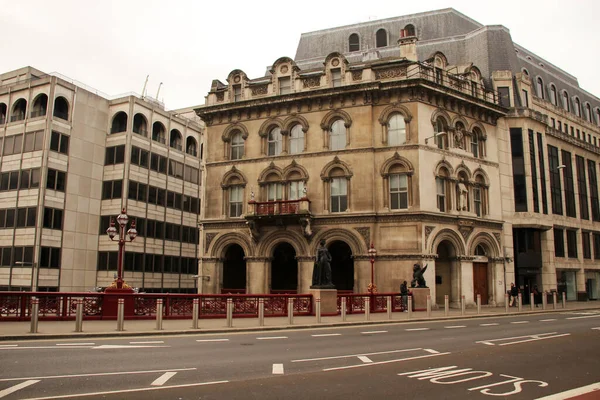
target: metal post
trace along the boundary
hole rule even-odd
[[[364,299],[364,300],[365,320],[368,321],[370,320],[370,298],[369,296],[365,296]]]
[[[565,309],[566,307],[566,292],[562,292],[562,308]]]
[[[477,299],[476,297],[477,305],[477,314],[480,314],[481,312],[481,295],[479,294],[477,294]]]
[[[162,330],[163,328],[162,324],[163,314],[163,300],[161,299],[157,299],[156,302],[156,330]]]
[[[534,294],[532,293],[530,293],[530,308],[533,312],[535,305],[535,301]]]
[[[387,311],[388,319],[391,320],[392,318],[392,296],[390,296],[392,295],[388,296],[386,300],[387,300]]]
[[[504,294],[505,300],[505,313],[508,313],[509,311],[509,294],[507,293]]]
[[[547,304],[547,293],[548,292],[544,291],[542,297],[542,310],[546,310]]]
[[[198,323],[199,313],[199,299],[193,299],[193,309],[192,314],[193,312],[192,319],[192,329],[198,329],[199,325]]]
[[[427,306],[427,317],[430,318],[431,318],[431,296],[429,295],[428,294],[426,302],[427,300],[426,308]]]
[[[294,299],[292,298],[288,298],[288,319],[289,325],[293,325],[294,311]]]
[[[226,309],[227,327],[229,327],[229,328],[233,327],[233,302],[232,298],[228,298],[226,301]]]
[[[444,314],[446,317],[449,316],[449,297],[450,296],[446,295],[444,297]]]
[[[81,332],[83,331],[82,326],[83,328],[83,299],[76,299],[76,315],[75,332]]]
[[[124,300],[125,299],[122,298],[118,299],[117,318],[117,331],[124,331]]]
[[[38,333],[38,329],[39,307],[39,299],[34,297],[32,297],[31,302],[31,320],[30,333]]]
[[[520,293],[518,293],[518,311],[521,312],[522,310],[522,294]]]
[[[553,297],[553,309],[556,310],[557,308],[557,293],[555,292],[552,293]]]
[[[464,316],[465,314],[465,296],[463,295],[461,295],[461,315]]]
[[[317,323],[321,323],[321,299],[319,298],[320,299],[316,299],[315,303],[316,311],[315,309],[316,315],[316,321]]]
[[[408,297],[408,304],[407,308],[408,310],[408,319],[411,319],[412,315],[412,307],[413,309],[412,300],[413,300],[411,295],[410,295],[406,297]]]
[[[341,312],[342,322],[346,322],[346,316],[347,298],[345,295],[341,300]]]
[[[259,317],[259,326],[264,326],[264,313],[265,299],[263,298],[259,298],[258,319]]]

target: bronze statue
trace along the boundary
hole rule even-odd
[[[331,255],[325,245],[326,244],[325,240],[321,240],[318,249],[317,248],[316,260],[313,271],[312,283],[311,288],[335,288],[332,282],[331,267],[330,263],[332,259]]]
[[[411,287],[413,288],[417,287],[422,288],[427,288],[425,280],[423,276],[427,268],[426,264],[425,267],[421,268],[421,267],[418,263],[413,265],[413,278],[411,282]]]

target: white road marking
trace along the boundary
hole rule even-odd
[[[405,331],[421,331],[428,330],[431,328],[408,328],[410,329],[405,329]]]
[[[558,320],[556,319],[543,319],[545,320],[540,320],[540,322],[552,322]]]
[[[441,353],[437,351],[432,349],[423,349],[423,350],[432,354],[438,354]]]
[[[383,331],[369,331],[361,332],[361,334],[377,334],[386,333],[389,331],[385,331],[381,330]]]
[[[34,398],[24,399],[27,400],[50,400],[55,399],[74,398],[90,396],[97,396],[115,394],[128,393],[150,391],[154,390],[169,389],[203,386],[207,385],[211,385],[224,383],[228,383],[230,381],[225,380],[221,381],[217,381],[186,384],[166,386],[153,387],[121,390],[90,393],[85,393],[55,396]]]
[[[511,342],[497,344],[499,346],[503,346],[516,344],[528,342],[533,341],[556,338],[570,335],[569,333],[565,334],[557,334],[557,332],[553,332],[549,333],[544,333],[532,335],[528,335],[516,337],[503,338],[486,340],[482,341],[477,341],[476,343],[493,346],[497,343],[492,342],[506,341],[518,339],[524,339]]]
[[[284,374],[284,369],[283,364],[273,364],[272,369],[272,374]]]
[[[16,347],[19,345],[15,344],[11,344],[9,345],[0,345],[0,348],[5,347]]]
[[[480,326],[497,326],[500,324],[498,323],[488,323],[484,324],[480,324]]]
[[[18,347],[0,347],[0,350],[13,350],[32,349],[57,349],[57,347],[55,346],[36,346],[20,347],[16,346]],[[63,346],[62,349],[68,348],[69,349],[88,349],[92,347],[82,346]]]
[[[600,330],[600,327],[596,327],[594,328],[590,328],[593,330]]]
[[[136,341],[132,342],[128,342],[131,344],[162,344],[165,342],[163,341]]]
[[[171,378],[178,373],[176,372],[165,372],[165,373],[151,383],[151,386],[161,386],[165,383]]]
[[[447,329],[451,329],[464,328],[467,326],[462,325],[460,326],[446,326],[443,328]]]
[[[56,346],[92,346],[96,344],[94,343],[67,343],[63,344],[56,344]]]
[[[411,349],[395,350],[369,353],[355,354],[337,356],[325,357],[306,359],[293,360],[290,362],[296,362],[317,361],[328,360],[333,359],[350,358],[362,356],[378,355],[383,354],[387,354],[403,352],[422,350],[422,348],[413,348]]]
[[[92,349],[123,349],[142,348],[160,348],[171,347],[169,346],[145,345],[99,345],[101,346],[92,347]]]
[[[260,340],[273,340],[282,339],[286,339],[289,337],[285,336],[273,336],[271,337],[258,337],[255,339]]]
[[[529,323],[529,321],[514,321],[509,323],[513,324],[522,324]]]
[[[592,318],[596,318],[600,317],[600,315],[586,315],[588,316],[571,317],[565,318],[568,320],[583,319]]]
[[[543,397],[536,400],[559,400],[571,398],[580,395],[597,391],[600,391],[600,382],[578,388],[555,394]]]
[[[378,362],[360,364],[348,366],[323,369],[324,372],[328,371],[349,369],[361,367],[375,365],[379,365],[399,362],[418,359],[434,357],[444,355],[451,354],[448,352],[446,353],[432,354],[420,356],[410,357],[407,358],[390,360]]]
[[[144,374],[163,372],[188,371],[195,370],[198,368],[183,368],[179,369],[170,369],[136,371],[114,372],[97,373],[83,374],[65,375],[47,376],[27,377],[11,378],[6,378],[0,379],[0,382],[9,381],[18,381],[26,379],[53,379],[70,378],[83,377],[102,376],[121,375]]]
[[[204,339],[200,340],[195,340],[198,342],[225,342],[230,340],[228,339]]]
[[[9,388],[0,391],[0,398],[2,398],[19,390],[32,385],[41,381],[37,380],[28,380],[26,381],[18,384]]]
[[[541,340],[548,339],[556,338],[560,337],[569,336],[570,334],[569,333],[565,334],[557,335],[550,337],[535,338],[524,340],[508,343],[504,343],[499,345],[499,346],[503,346],[516,344],[528,342]]]
[[[341,334],[339,333],[333,333],[331,334],[314,334],[310,336],[315,337],[324,337],[337,336],[341,336]]]
[[[362,361],[364,363],[372,363],[373,361],[369,358],[365,356],[358,356],[358,359]]]

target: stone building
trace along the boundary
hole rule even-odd
[[[0,146],[2,150],[0,176],[0,290],[85,291],[110,285],[117,268],[117,243],[111,242],[106,233],[110,220],[126,208],[131,221],[136,220],[139,235],[133,243],[128,244],[124,262],[125,280],[133,286],[148,291],[195,292],[198,252],[197,224],[200,212],[202,127],[199,123],[166,111],[159,102],[133,95],[126,95],[109,98],[86,86],[57,75],[49,75],[29,67],[0,75]]]
[[[195,109],[206,124],[207,149],[204,211],[200,240],[204,255],[201,260],[202,291],[259,293],[308,292],[317,244],[324,239],[332,255],[333,281],[339,291],[367,292],[372,266],[367,252],[372,243],[376,249],[374,281],[380,292],[396,291],[403,280],[411,281],[414,263],[428,264],[425,276],[437,304],[443,304],[444,294],[456,305],[463,295],[469,305],[481,294],[482,304],[503,304],[506,290],[515,279],[526,293],[534,284],[541,290],[561,290],[563,275],[576,292],[583,293],[586,280],[597,288],[599,270],[590,255],[591,242],[600,250],[599,228],[592,215],[597,208],[596,160],[600,101],[578,87],[576,79],[514,43],[504,26],[485,26],[450,8],[302,34],[295,58],[282,57],[274,62],[263,77],[250,78],[238,68],[228,75],[226,83],[214,80],[204,106]],[[557,199],[577,197],[575,217],[548,212],[552,190]],[[574,233],[576,256],[554,256],[560,234],[572,242]],[[575,165],[583,165],[581,183],[588,189],[574,189],[572,173]],[[573,162],[557,161],[554,148],[560,148]],[[561,91],[568,93],[568,110],[560,110]],[[584,201],[591,210],[586,220],[578,209]],[[545,94],[535,91],[538,76]],[[572,129],[561,134],[560,122]],[[529,147],[531,130],[535,147]]]

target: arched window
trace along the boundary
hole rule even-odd
[[[0,103],[0,125],[1,125],[5,124],[6,120],[7,112],[7,105],[4,103]]]
[[[346,148],[346,130],[345,123],[342,119],[338,119],[332,123],[329,134],[330,134],[330,150],[340,150]]]
[[[239,186],[230,186],[228,196],[229,198],[229,217],[239,217],[242,215],[243,203],[243,187],[238,185]]]
[[[355,33],[354,33],[349,36],[349,51],[351,52],[360,50],[360,42],[359,35]]]
[[[600,109],[597,108],[595,114],[596,112],[596,123],[599,127],[600,125]]]
[[[585,108],[586,114],[586,119],[588,122],[592,122],[592,118],[591,105],[588,103],[586,103]]]
[[[443,117],[439,116],[436,120],[434,126],[434,132],[435,142],[440,149],[448,149],[447,125],[447,121]]]
[[[232,134],[231,141],[231,155],[230,160],[237,160],[242,158],[244,154],[244,140],[241,132],[237,131]]]
[[[474,127],[471,137],[471,151],[474,157],[479,158],[484,157],[485,153],[485,137],[483,133],[479,127]]]
[[[387,46],[387,32],[384,28],[380,29],[376,32],[376,47],[378,48]]]
[[[575,112],[576,116],[581,117],[581,106],[579,98],[575,98]]]
[[[127,128],[127,121],[128,117],[126,113],[122,111],[116,114],[113,118],[111,128],[111,133],[114,133],[125,132]]]
[[[565,111],[570,111],[569,98],[569,96],[567,92],[565,90],[562,94],[562,103],[563,109],[567,110]]]
[[[347,210],[348,206],[348,188],[347,181],[346,177],[333,177],[330,183],[331,187],[330,194],[330,198],[331,212],[343,212]],[[335,173],[337,171],[331,171]]]
[[[437,208],[440,212],[448,212],[449,199],[447,195],[450,175],[448,171],[445,167],[441,167],[438,171],[436,178],[436,182]]]
[[[481,217],[488,214],[488,189],[483,176],[477,175],[475,179],[475,183],[473,187],[473,204],[474,210],[477,216]]]
[[[68,120],[69,116],[69,103],[64,97],[60,96],[55,99],[54,105],[53,116],[64,120]]]
[[[281,181],[280,177],[276,174],[272,173],[266,177],[266,201],[278,201],[283,200],[284,185]]]
[[[175,129],[172,129],[170,133],[170,147],[176,149],[180,151],[182,150],[182,136],[179,130]]]
[[[162,123],[157,121],[153,124],[152,135],[152,140],[159,142],[159,143],[166,144],[166,130],[163,124]]]
[[[197,156],[197,142],[194,137],[189,136],[186,140],[186,153],[193,156]]]
[[[145,137],[147,136],[147,134],[148,126],[147,121],[144,115],[140,113],[138,113],[134,115],[133,127],[133,132],[141,135]]]
[[[298,124],[293,126],[290,132],[290,154],[297,154],[303,152],[305,148],[305,134],[302,125]]]
[[[268,145],[267,154],[270,156],[275,156],[281,154],[283,138],[281,133],[281,129],[278,127],[274,127],[269,131],[267,141]]]
[[[537,81],[537,94],[541,99],[545,99],[544,98],[543,81],[542,80],[539,76],[536,81]]]
[[[11,122],[20,121],[25,119],[26,112],[27,106],[27,102],[26,100],[21,98],[16,101],[13,106],[11,116]]]
[[[42,117],[40,116],[45,116],[47,111],[48,97],[46,94],[40,94],[35,98],[31,112],[31,118]]]
[[[388,124],[388,145],[393,146],[401,145],[406,143],[406,126],[404,116],[398,113],[391,115]]]
[[[324,208],[332,213],[343,212],[347,211],[350,207],[351,201],[351,191],[350,189],[352,173],[347,164],[335,157],[333,161],[327,164],[322,171],[321,176],[324,185],[323,192],[327,194]]]
[[[475,256],[479,256],[486,257],[487,255],[484,247],[480,244],[476,246],[474,254]]]
[[[405,26],[404,29],[406,36],[416,36],[416,30],[414,26],[415,25],[409,24]]]
[[[557,92],[556,87],[552,84],[550,87],[550,100],[552,104],[556,106],[558,105],[557,96]]]
[[[394,210],[403,209],[408,209],[409,201],[409,189],[408,185],[409,181],[408,176],[405,172],[400,170],[392,169],[389,176],[390,204],[390,209]]]
[[[243,212],[244,189],[247,181],[243,175],[234,166],[232,169],[224,174],[221,185],[223,196],[223,204],[224,208],[223,213],[229,217],[240,217]]]
[[[523,68],[522,72],[527,76],[529,76],[529,73],[527,69]]]

